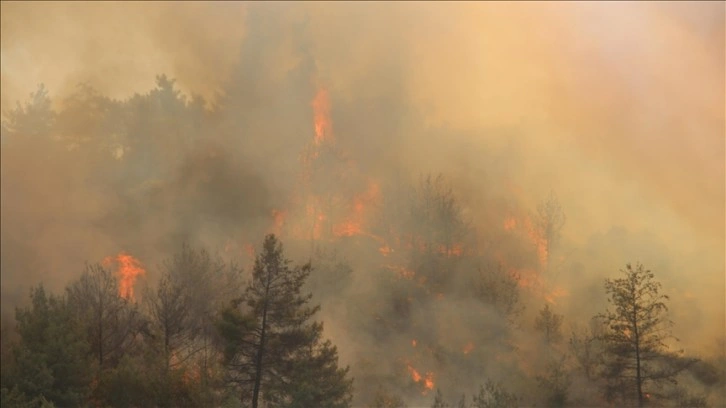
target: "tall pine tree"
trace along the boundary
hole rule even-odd
[[[347,378],[348,368],[338,368],[337,349],[329,341],[321,342],[323,326],[319,323],[310,321],[320,306],[310,306],[311,294],[301,294],[301,290],[311,270],[311,265],[290,267],[290,261],[284,258],[282,246],[274,235],[268,235],[264,241],[262,252],[256,258],[252,278],[244,294],[223,311],[218,327],[225,346],[225,361],[232,381],[239,386],[242,403],[257,408],[262,400],[267,406],[284,407],[349,407],[352,395],[352,379]]]

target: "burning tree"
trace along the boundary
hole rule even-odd
[[[81,277],[67,288],[69,305],[86,329],[91,351],[101,369],[115,367],[122,355],[128,351],[135,341],[141,327],[141,316],[136,305],[125,299],[119,289],[119,283],[116,276],[109,270],[100,265],[86,265],[86,269]]]
[[[665,382],[675,383],[675,376],[688,365],[689,361],[677,359],[675,353],[669,351],[665,343],[669,338],[673,338],[669,330],[673,323],[666,318],[668,296],[660,293],[661,284],[654,280],[654,274],[639,264],[634,267],[627,263],[623,278],[605,280],[605,284],[608,300],[615,308],[597,316],[604,325],[604,332],[601,336],[604,345],[605,361],[606,397],[611,401],[619,397],[626,403],[637,402],[637,406],[642,407],[648,402],[659,395],[658,386]]]
[[[538,235],[543,241],[541,250],[545,253],[539,255],[543,258],[545,270],[548,269],[551,252],[558,242],[560,237],[560,232],[566,221],[566,217],[554,192],[551,192],[547,199],[540,203],[537,208],[536,227],[539,233]]]
[[[256,258],[252,278],[244,294],[223,311],[218,327],[225,344],[225,362],[230,372],[230,380],[240,386],[242,402],[256,408],[260,402],[293,406],[313,406],[344,407],[349,405],[352,397],[352,380],[347,378],[348,368],[337,368],[337,349],[329,341],[321,342],[322,324],[310,321],[320,306],[308,306],[312,295],[301,295],[302,288],[311,270],[310,264],[289,268],[290,261],[284,258],[282,246],[273,234],[265,238],[262,252]]]

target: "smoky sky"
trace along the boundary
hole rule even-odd
[[[77,178],[94,169],[68,166],[67,174],[38,174],[32,169],[32,151],[19,152],[30,159],[3,163],[3,205],[3,297],[44,278],[59,286],[80,273],[83,264],[126,249],[155,262],[171,247],[172,236],[198,235],[200,241],[215,247],[240,234],[251,239],[270,222],[270,211],[288,205],[287,193],[295,188],[301,150],[313,137],[312,99],[319,86],[328,89],[335,140],[354,160],[359,171],[379,180],[441,172],[447,176],[473,223],[483,228],[500,227],[502,213],[532,211],[547,193],[555,190],[568,217],[561,246],[573,249],[569,266],[556,278],[570,293],[563,306],[574,315],[588,315],[576,305],[587,301],[590,288],[628,262],[642,261],[667,276],[665,285],[689,315],[703,315],[693,323],[700,332],[724,333],[725,164],[724,4],[716,2],[618,3],[567,2],[563,3],[301,3],[166,2],[160,3],[2,2],[1,50],[3,115],[44,82],[57,110],[82,81],[110,98],[123,99],[152,90],[156,74],[167,74],[186,95],[204,97],[208,111],[223,105],[224,115],[212,116],[203,142],[161,164],[156,183],[120,197],[108,189],[93,189]],[[177,141],[169,139],[169,152],[175,151]],[[696,334],[685,339],[700,345]],[[248,227],[230,226],[235,219]]]

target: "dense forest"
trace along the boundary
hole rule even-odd
[[[709,298],[723,261],[707,245],[691,251],[670,246],[652,230],[613,225],[578,240],[567,230],[587,216],[569,211],[587,206],[562,198],[567,185],[537,174],[532,185],[519,184],[536,164],[509,129],[489,128],[506,143],[473,143],[469,133],[426,124],[426,109],[412,107],[402,86],[406,71],[393,56],[375,64],[346,92],[330,78],[310,44],[309,22],[298,22],[280,31],[281,9],[253,6],[247,35],[228,77],[213,98],[184,92],[174,78],[160,73],[152,89],[123,98],[112,98],[86,81],[61,94],[40,84],[28,99],[3,109],[0,149],[2,168],[2,310],[0,407],[459,407],[726,407],[726,327],[717,318],[724,300]],[[295,55],[281,69],[269,69],[282,49]],[[648,206],[619,191],[625,209]]]

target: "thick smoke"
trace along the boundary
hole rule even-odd
[[[525,238],[507,241],[501,230],[508,215],[521,222],[554,190],[567,216],[561,242],[550,260],[557,272],[546,277],[549,286],[562,289],[556,306],[569,322],[584,321],[603,308],[602,280],[629,262],[641,261],[655,271],[672,297],[676,332],[687,349],[704,352],[716,337],[725,336],[724,177],[724,5],[720,3],[620,3],[307,4],[169,3],[152,4],[2,3],[2,110],[4,118],[42,82],[48,88],[65,140],[117,132],[117,146],[103,145],[81,157],[41,140],[19,145],[2,131],[2,304],[5,323],[13,306],[26,300],[29,286],[41,282],[58,290],[81,273],[84,261],[94,262],[125,249],[143,261],[153,276],[155,266],[183,241],[204,245],[230,258],[244,257],[245,244],[258,245],[275,224],[274,213],[300,207],[300,178],[306,167],[300,156],[314,140],[312,100],[320,89],[327,90],[336,151],[316,162],[318,182],[348,197],[366,190],[367,178],[379,182],[386,211],[405,201],[402,185],[417,183],[421,174],[443,173],[473,230],[470,244],[482,252],[494,247],[513,264],[537,264]],[[353,364],[358,383],[367,388],[365,375],[408,377],[403,359],[433,365],[439,351],[411,347],[413,329],[381,334],[356,326],[364,312],[354,308],[366,304],[386,306],[398,289],[389,271],[370,258],[366,244],[340,244],[340,257],[350,263],[350,284],[328,287],[321,295],[327,335],[338,344],[343,362]],[[415,327],[430,323],[430,338],[415,339],[421,344],[451,343],[464,348],[471,337],[482,340],[471,351],[479,360],[507,354],[495,333],[505,336],[509,326],[494,311],[446,296],[443,302],[411,311]],[[178,106],[171,87],[153,85],[156,74],[167,74],[195,108],[190,111]],[[466,373],[437,366],[436,384],[477,386],[465,378],[441,378],[441,372]],[[122,130],[111,121],[92,121],[123,103],[115,119],[128,125]],[[312,257],[309,246],[289,243],[294,259]],[[495,364],[483,370],[488,376],[518,380]],[[530,319],[542,303],[525,301],[524,320]],[[467,288],[470,274],[449,281],[448,288]],[[475,331],[477,321],[486,321],[491,339]],[[365,362],[372,350],[387,352],[383,360]],[[74,106],[97,106],[98,116],[75,110]],[[123,120],[131,114],[142,118],[130,125]],[[403,296],[424,296],[401,288]],[[478,265],[451,266],[474,271]],[[144,95],[152,95],[158,103],[145,102]],[[473,363],[461,357],[460,368]],[[286,223],[301,215],[290,212]]]

